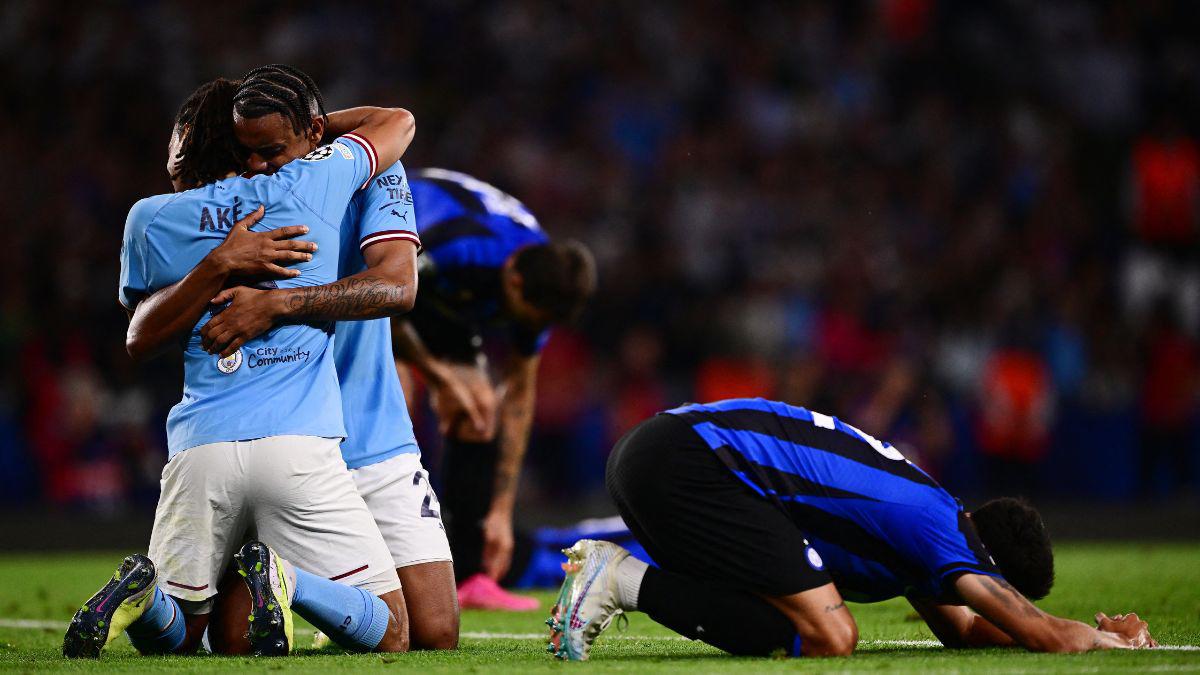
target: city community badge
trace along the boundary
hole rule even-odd
[[[216,366],[219,371],[225,374],[231,374],[238,370],[242,364],[243,360],[242,350],[240,348],[229,356],[225,358],[219,358],[216,362]]]

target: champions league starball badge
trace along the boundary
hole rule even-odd
[[[243,361],[243,356],[242,351],[240,348],[229,356],[225,358],[219,358],[216,363],[217,370],[225,374],[231,374],[239,369]]]
[[[333,147],[329,145],[321,146],[313,150],[302,158],[303,160],[310,161],[318,161],[326,159],[331,156],[334,151]]]

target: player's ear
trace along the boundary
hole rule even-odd
[[[311,126],[308,134],[310,142],[314,145],[320,145],[324,136],[325,130],[325,120],[323,116],[314,116],[312,119]]]

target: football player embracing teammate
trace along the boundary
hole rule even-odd
[[[413,200],[403,165],[398,162],[379,175],[353,198],[341,224],[341,251],[336,282],[324,285],[272,290],[238,286],[222,291],[213,302],[231,304],[202,330],[203,347],[225,359],[236,354],[245,343],[281,324],[336,321],[334,351],[347,435],[341,446],[342,456],[389,549],[401,584],[412,649],[452,649],[458,646],[459,614],[450,549],[440,515],[440,506],[425,471],[393,359],[390,317],[410,310],[417,292],[416,258],[421,242],[414,228]],[[243,84],[241,100],[254,100],[256,108],[242,107],[234,126],[239,140],[249,152],[248,169],[270,174],[317,147],[326,126],[321,95],[313,82],[277,66],[270,84]],[[226,653],[238,653],[248,648],[243,638],[249,598],[235,583],[220,610],[222,631],[212,635],[214,646]]]
[[[254,602],[249,621],[249,648],[258,655],[288,654],[292,646],[292,608],[351,649],[401,651],[409,646],[400,586],[388,549],[340,456],[339,441],[345,434],[330,331],[319,325],[291,324],[256,338],[226,358],[214,358],[202,348],[200,330],[220,311],[208,303],[233,277],[275,275],[281,287],[311,286],[336,279],[341,220],[352,197],[405,151],[415,131],[411,114],[401,109],[357,108],[329,115],[329,124],[340,136],[327,147],[270,175],[242,178],[241,152],[233,135],[233,112],[256,116],[256,97],[237,98],[253,90],[258,70],[240,84],[220,79],[200,87],[181,108],[172,135],[167,166],[176,192],[143,199],[130,210],[123,243],[120,300],[132,316],[128,339],[131,355],[148,356],[181,335],[184,343],[185,394],[167,418],[169,452],[148,556],[129,555],[109,582],[75,614],[64,639],[65,656],[98,657],[101,649],[125,630],[142,653],[186,653],[196,649],[208,621],[219,583],[233,559]],[[297,228],[270,229],[285,223],[312,222],[308,243],[290,241]],[[230,228],[221,227],[254,206],[262,206]],[[266,546],[250,537],[268,539],[283,555]],[[230,254],[258,251],[246,259]]]

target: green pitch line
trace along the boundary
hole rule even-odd
[[[589,664],[559,664],[543,651],[544,611],[527,613],[467,612],[463,618],[462,648],[456,653],[417,653],[402,655],[355,655],[301,648],[293,657],[274,660],[212,657],[139,657],[125,640],[117,641],[100,662],[67,662],[59,656],[63,626],[77,607],[111,572],[123,554],[0,557],[0,671],[166,671],[215,672],[250,669],[259,672],[283,667],[300,672],[409,667],[428,672],[460,672],[464,670],[541,671],[572,669],[636,672],[759,672],[773,670],[836,672],[860,672],[864,670],[1093,673],[1098,672],[1200,672],[1200,651],[1114,652],[1078,655],[1036,655],[1013,650],[952,651],[937,647],[930,632],[903,601],[851,606],[863,637],[856,656],[836,660],[731,658],[701,643],[684,640],[639,614],[634,614],[625,634],[612,629],[600,637]],[[1114,613],[1137,611],[1150,622],[1152,632],[1164,645],[1200,645],[1200,544],[1139,544],[1065,545],[1058,546],[1058,582],[1050,597],[1038,604],[1054,613],[1086,621],[1098,610]],[[297,643],[304,646],[312,629],[298,621]],[[538,593],[544,608],[550,604],[552,592]]]

